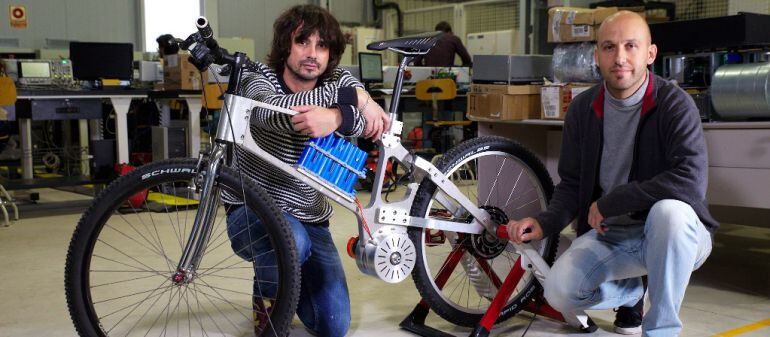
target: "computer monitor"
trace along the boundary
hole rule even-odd
[[[46,61],[23,60],[19,62],[19,78],[51,78],[51,73],[50,62]]]
[[[364,53],[362,52],[358,54],[360,81],[366,83],[381,83],[383,79],[382,58],[381,54],[373,53]]]
[[[133,75],[133,44],[129,43],[111,43],[89,42],[70,42],[70,58],[72,62],[73,72],[73,77],[79,80],[91,81],[101,79],[108,79],[131,80]]]
[[[35,52],[0,52],[0,59],[34,59],[38,58]]]

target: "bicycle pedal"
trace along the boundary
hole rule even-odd
[[[452,213],[446,210],[440,209],[431,209],[429,213],[430,218],[431,217],[437,217],[445,219],[451,219],[452,217]]]
[[[444,244],[446,240],[446,236],[443,231],[439,231],[435,233],[433,232],[429,232],[426,240],[426,244],[430,246],[434,246]]]

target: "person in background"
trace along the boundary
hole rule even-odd
[[[445,21],[440,21],[435,27],[436,31],[444,32],[444,34],[430,51],[426,55],[416,58],[414,62],[414,66],[445,67],[449,67],[454,66],[455,54],[459,55],[463,66],[471,66],[472,62],[471,57],[459,37],[452,33],[451,25]]]

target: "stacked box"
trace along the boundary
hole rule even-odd
[[[482,84],[473,84],[468,95],[468,115],[472,117],[478,117],[487,119],[504,120],[514,120],[535,119],[540,118],[540,85],[504,85]]]
[[[602,7],[594,9],[571,7],[553,7],[548,10],[549,21],[548,26],[548,42],[571,42],[592,41],[596,41],[596,30],[601,23],[608,17],[618,11],[618,7]]]
[[[202,73],[189,62],[190,54],[183,53],[174,55],[166,55],[163,60],[163,76],[164,82],[162,87],[166,90],[202,90],[201,83],[207,83],[207,72]],[[203,75],[203,81],[200,80]]]
[[[541,88],[542,119],[548,119],[563,120],[572,99],[580,93],[591,87],[595,83],[568,82],[573,81],[593,82],[601,80],[601,76],[596,70],[596,65],[593,55],[595,48],[596,34],[602,22],[612,15],[622,10],[629,10],[645,17],[644,7],[599,7],[594,9],[571,7],[553,7],[549,5],[558,5],[564,1],[549,1],[548,20],[548,42],[563,43],[554,50],[552,67],[556,83],[548,83]]]
[[[588,83],[550,83],[542,86],[541,91],[542,112],[541,119],[563,120],[566,114],[569,105],[574,97],[596,84]]]

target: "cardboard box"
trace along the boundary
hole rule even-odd
[[[508,85],[486,84],[475,84],[475,83],[471,85],[470,90],[471,93],[485,93],[498,94],[521,95],[540,95],[540,85]]]
[[[500,120],[512,120],[535,119],[540,117],[540,85],[487,85],[473,84],[468,95],[468,116]]]
[[[553,26],[549,27],[547,38],[548,42],[562,43],[567,42],[571,42],[596,41],[596,29],[591,25],[561,25],[559,26]]]
[[[553,7],[548,10],[549,21],[548,26],[548,42],[572,42],[595,41],[596,37],[595,33],[599,26],[604,20],[619,11],[619,7],[600,7],[595,9],[571,7]]]
[[[589,8],[567,7],[553,7],[548,10],[549,25],[594,25],[594,10]]]
[[[577,83],[563,83],[559,84],[547,84],[541,87],[541,96],[542,110],[541,119],[548,119],[563,120],[566,114],[569,105],[574,97],[593,86],[593,84]]]
[[[163,86],[165,90],[202,90],[201,83],[207,83],[207,77],[205,71],[202,75],[195,66],[188,62],[190,54],[180,54],[173,55],[166,55],[163,60],[163,74],[164,84]],[[200,80],[203,75],[203,81]]]
[[[559,24],[560,25],[599,25],[608,17],[620,10],[629,9],[630,8],[609,7],[599,7],[594,9],[574,7],[554,7],[549,9],[548,13],[549,17],[549,25]]]
[[[600,25],[605,19],[623,9],[615,7],[597,7],[594,11],[594,22],[593,24],[597,26],[596,28],[598,29],[598,25]],[[642,9],[642,15],[644,12]]]

